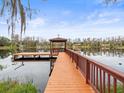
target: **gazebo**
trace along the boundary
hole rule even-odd
[[[62,38],[58,36],[59,37],[55,38],[49,39],[50,43],[50,49],[51,57],[53,53],[56,54],[58,54],[60,52],[64,52],[66,49],[66,45],[67,39],[63,38]],[[54,44],[55,44],[55,45],[54,46]],[[58,46],[57,47],[57,45],[58,45]]]

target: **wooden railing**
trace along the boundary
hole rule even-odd
[[[63,48],[53,48],[50,50],[51,54],[58,55],[60,51],[61,52],[64,52],[66,50]]]
[[[78,53],[68,49],[66,49],[66,52],[70,57],[73,63],[74,62],[76,64],[76,68],[79,69],[82,74],[86,79],[86,83],[91,85],[96,92],[97,93],[124,93],[124,73],[116,70],[110,67],[99,62],[97,62],[81,55]]]

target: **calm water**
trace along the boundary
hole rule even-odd
[[[22,65],[21,61],[19,64],[19,62],[15,64],[11,61],[11,53],[7,51],[0,51],[0,65],[3,65],[4,67],[4,69],[2,70],[0,70],[0,80],[5,80],[9,79],[16,80],[20,82],[32,82],[37,88],[39,92],[39,93],[43,93],[44,90],[46,86],[49,76],[50,69],[50,65],[49,61],[35,62],[24,62],[24,65]],[[120,71],[124,72],[124,50],[118,50],[108,51],[92,50],[82,50],[81,54],[87,56],[92,59],[102,63],[110,66]],[[122,63],[121,64],[121,65],[118,64]]]
[[[0,70],[0,80],[6,80],[10,79],[19,81],[20,82],[26,83],[27,82],[32,82],[37,88],[39,92],[39,93],[43,93],[44,90],[48,80],[49,76],[50,69],[50,65],[49,61],[35,62],[24,62],[24,64],[23,66],[21,62],[19,62],[14,64],[11,60],[11,55],[10,55],[11,53],[3,51],[0,51],[0,65],[4,66],[4,69],[2,70]]]
[[[83,50],[81,53],[81,54],[86,56],[89,57],[89,58],[97,61],[107,65],[122,72],[124,72],[124,50],[110,50],[112,51],[108,50],[104,51],[106,50],[102,51],[104,50]]]

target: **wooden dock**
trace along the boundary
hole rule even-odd
[[[64,52],[60,53],[59,53],[58,57],[54,66],[54,68],[50,77],[44,93],[95,93],[95,92],[90,85],[86,84],[86,78],[85,80],[84,76],[81,75],[80,71],[76,69],[74,63],[72,63],[70,57]]]
[[[41,59],[41,57],[47,57],[49,60],[49,58],[57,56],[59,54],[53,53],[52,56],[50,52],[20,52],[22,53],[17,53],[13,54],[13,61],[21,61],[21,60],[25,61],[30,59],[30,61],[33,60]]]
[[[110,93],[111,91],[111,87],[113,87],[113,93],[118,93],[118,91],[123,91],[120,93],[124,93],[124,87],[123,89],[124,83],[124,73],[110,67],[101,63],[90,59],[86,57],[81,55],[78,53],[74,51],[69,49],[64,49],[67,51],[63,52],[59,52],[59,55],[57,55],[57,58],[55,63],[50,60],[50,75],[47,85],[45,89],[44,93],[105,93],[107,90],[107,93]],[[17,58],[21,56],[21,57],[28,58],[28,56],[33,56],[34,60],[31,61],[33,61],[39,56],[50,56],[50,58],[51,60],[51,54],[47,52],[23,52],[25,53],[20,53],[14,54],[14,57],[18,57]],[[117,89],[118,85],[118,81],[122,83],[122,89],[120,90]],[[111,82],[111,78],[113,82]],[[26,61],[21,61],[24,62]],[[109,82],[104,82],[107,81]],[[106,78],[107,77],[109,78]]]
[[[118,84],[120,88],[120,86],[118,83],[118,81],[122,83],[122,87],[123,89],[121,89],[122,92],[120,93],[124,93],[124,78],[124,73],[110,67],[101,63],[90,59],[84,56],[83,56],[76,52],[72,50],[66,48],[66,43],[67,39],[61,38],[60,37],[56,38],[50,39],[50,52],[29,52],[17,53],[13,55],[14,62],[15,61],[21,58],[25,63],[24,59],[31,57],[33,61],[42,57],[45,56],[49,57],[50,59],[55,56],[57,56],[57,59],[55,63],[52,62],[52,60],[50,60],[50,76],[46,87],[44,93],[107,93],[105,92],[110,93],[111,91],[111,87],[113,87],[113,93],[118,93]],[[64,48],[54,48],[53,43],[64,43]],[[58,54],[59,52],[59,56]],[[107,77],[109,78],[106,78]],[[108,82],[105,82],[106,81]],[[114,82],[111,82],[112,81]]]

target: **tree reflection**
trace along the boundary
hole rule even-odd
[[[9,51],[5,50],[0,50],[0,59],[3,59],[7,57],[11,54]]]
[[[103,56],[103,55],[107,56],[118,57],[123,57],[124,55],[124,50],[108,50],[94,49],[83,49],[81,50],[83,55],[94,56],[99,56],[97,55]]]

